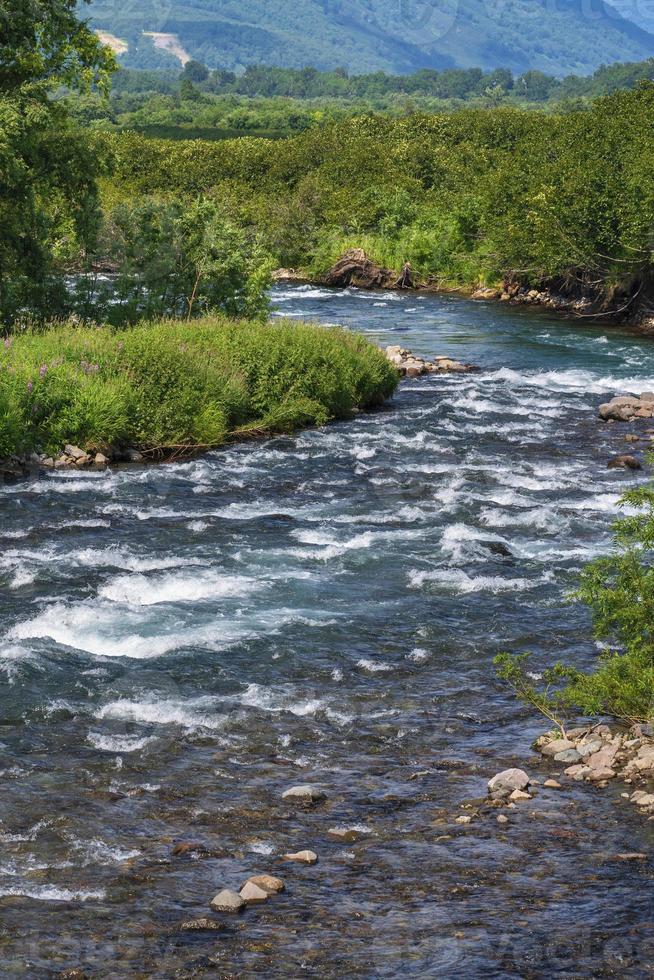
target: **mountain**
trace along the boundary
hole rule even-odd
[[[644,30],[654,34],[654,0],[640,0],[636,3],[632,0],[607,0],[611,7],[615,8],[623,18],[634,23]]]
[[[588,73],[603,63],[644,59],[654,54],[654,37],[598,0],[372,0],[237,0],[93,0],[90,9],[91,24],[119,51],[121,63],[135,67],[171,67],[193,57],[211,67],[238,70],[250,64],[329,69],[342,67],[356,74],[379,70],[404,74],[426,67],[507,67],[519,72],[534,68],[555,75]],[[614,0],[626,6],[628,0]]]

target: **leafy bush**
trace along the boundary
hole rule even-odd
[[[582,573],[581,584],[575,596],[589,607],[592,615],[595,636],[602,646],[597,667],[588,673],[560,664],[545,672],[539,683],[526,669],[527,655],[511,656],[506,653],[495,659],[499,676],[511,685],[520,699],[530,704],[563,729],[561,718],[573,711],[592,716],[609,715],[633,722],[649,722],[654,720],[654,567],[651,562],[654,545],[654,486],[629,491],[622,502],[635,507],[638,514],[620,519],[615,526],[616,551],[611,555],[591,562]]]
[[[69,441],[87,449],[133,446],[148,450],[218,446],[235,433],[251,431],[289,431],[301,425],[318,424],[349,416],[355,409],[377,406],[392,394],[398,379],[382,353],[362,338],[340,329],[285,323],[268,324],[211,317],[189,323],[169,321],[146,323],[125,331],[63,324],[43,332],[28,331],[8,339],[0,349],[0,457],[19,451],[57,452]]]
[[[117,267],[117,277],[107,286],[98,288],[93,278],[79,282],[77,309],[86,315],[116,323],[132,323],[142,318],[185,317],[222,313],[235,317],[265,317],[269,308],[267,292],[273,263],[256,235],[248,235],[229,220],[216,203],[206,199],[197,199],[187,202],[162,200],[146,196],[134,203],[120,203],[106,216],[101,245],[105,254]]]

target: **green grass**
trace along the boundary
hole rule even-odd
[[[356,410],[378,406],[393,393],[398,379],[381,351],[361,337],[341,329],[280,321],[273,324],[253,323],[212,317],[188,324],[174,321],[145,324],[123,331],[63,324],[42,332],[30,331],[10,337],[0,345],[0,457],[27,452],[59,452],[67,442],[89,451],[133,447],[148,451],[191,451],[218,446],[232,438],[283,431],[349,417]]]

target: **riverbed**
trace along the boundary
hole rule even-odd
[[[479,373],[405,380],[386,409],[331,427],[224,449],[188,463],[57,474],[0,488],[0,730],[2,785],[0,808],[1,976],[50,978],[75,968],[92,977],[452,977],[651,976],[654,941],[652,861],[619,860],[625,852],[653,853],[654,828],[610,786],[605,791],[567,782],[510,811],[505,826],[489,810],[466,825],[455,822],[465,801],[484,796],[490,775],[518,763],[537,780],[561,771],[529,749],[544,723],[519,706],[495,676],[492,659],[500,651],[532,651],[535,672],[559,658],[584,667],[597,656],[586,612],[567,598],[584,563],[607,550],[620,494],[644,476],[606,468],[607,459],[626,448],[623,428],[598,422],[597,405],[619,391],[654,389],[654,345],[645,339],[524,309],[441,296],[277,286],[274,314],[343,324],[382,345],[400,344],[423,356],[448,355],[480,366]],[[220,932],[181,930],[181,923],[209,915],[211,897],[258,872],[279,874],[286,891],[224,924]],[[319,807],[299,811],[280,801],[284,789],[304,782],[319,785],[328,797]],[[319,854],[313,867],[281,862],[283,853],[307,848]],[[331,827],[357,827],[357,841],[342,843],[326,836]],[[204,850],[172,855],[178,842],[202,843]]]

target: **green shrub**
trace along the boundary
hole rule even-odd
[[[583,571],[580,586],[574,597],[588,606],[592,615],[595,636],[601,647],[597,666],[588,673],[560,663],[544,673],[540,686],[526,670],[526,655],[512,656],[506,653],[495,659],[499,676],[511,685],[520,699],[530,704],[561,727],[565,714],[578,713],[591,716],[609,715],[632,722],[651,722],[654,718],[654,566],[651,559],[654,546],[654,486],[647,486],[627,493],[621,502],[636,508],[637,514],[616,521],[614,532],[616,549],[612,555],[592,561]]]

